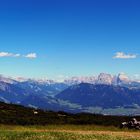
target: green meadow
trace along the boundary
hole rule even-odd
[[[39,126],[27,126],[1,125],[0,128],[0,140],[140,140],[140,133],[139,131],[135,131],[121,130],[115,127],[104,127],[93,125],[57,125]]]

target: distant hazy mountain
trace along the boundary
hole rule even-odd
[[[19,78],[14,79],[8,77],[0,76],[0,101],[8,103],[14,103],[32,107],[44,109],[55,110],[59,110],[73,112],[89,112],[93,113],[114,114],[129,114],[131,113],[136,114],[140,113],[140,82],[133,80],[129,79],[128,76],[122,73],[117,76],[113,76],[109,74],[102,73],[96,77],[75,77],[64,80],[64,82],[57,82],[53,80],[46,80],[48,79],[42,80],[29,79]]]
[[[72,103],[74,103],[82,105],[84,107],[90,107],[90,106],[106,108],[113,108],[129,106],[133,106],[133,104],[135,104],[140,105],[140,90],[134,90],[136,89],[131,90],[127,88],[118,86],[106,85],[97,85],[87,84],[83,83],[83,84],[73,86],[61,92],[60,94],[56,95],[56,98],[63,100],[66,100]]]
[[[20,82],[15,85],[19,87],[20,87],[28,91],[29,93],[36,94],[49,96],[53,96],[59,93],[68,87],[69,86],[64,83],[59,83],[51,82],[53,83],[44,82],[40,82],[31,80],[27,80],[29,81]]]
[[[65,79],[63,83],[64,83],[70,86],[72,85],[76,85],[82,83],[90,83],[95,84],[97,80],[96,77],[92,76],[88,77],[74,77],[67,79]]]
[[[41,97],[53,96],[59,93],[68,87],[66,84],[62,83],[56,83],[53,81],[44,81],[28,80],[17,81],[10,78],[5,78],[7,77],[0,76],[0,101],[16,103],[20,103],[26,98],[30,96],[35,96],[39,95]]]
[[[140,88],[140,82],[137,80],[130,79],[126,74],[122,73],[121,73],[117,75],[112,75],[104,73],[101,73],[97,76],[79,77],[75,77],[64,79],[62,83],[62,81],[60,82],[54,80],[42,79],[29,79],[18,77],[20,78],[13,78],[5,77],[1,75],[0,76],[0,82],[3,82],[11,84],[16,84],[23,87],[23,88],[30,89],[36,92],[39,90],[45,89],[50,87],[56,89],[52,89],[57,91],[59,91],[58,92],[63,90],[69,86],[76,85],[82,83],[98,84],[101,85],[101,84],[106,85],[116,85],[129,87]],[[51,94],[52,90],[50,88],[50,91],[47,92]],[[44,90],[43,91],[44,93]]]
[[[56,84],[54,83],[50,85],[46,84],[41,85],[43,84],[33,81],[25,81],[27,82],[16,83],[12,84],[3,82],[0,82],[0,101],[7,103],[11,103],[18,104],[35,108],[39,108],[47,110],[52,110],[57,111],[61,110],[64,111],[73,112],[75,111],[70,111],[74,109],[73,108],[70,103],[63,101],[55,99],[57,98],[50,97],[53,95],[54,97],[54,95],[67,87],[65,84],[59,84],[61,83]],[[80,110],[77,107],[76,111]]]
[[[10,77],[5,77],[2,75],[0,75],[0,82],[5,82],[6,83],[13,84],[17,83],[17,81]]]
[[[72,85],[76,85],[82,83],[87,83],[97,85],[109,85],[122,86],[130,88],[140,88],[140,82],[129,78],[126,74],[122,73],[121,73],[117,75],[112,75],[104,73],[99,74],[97,77],[92,76],[90,77],[73,77],[66,80],[64,80],[64,83],[70,86]]]
[[[27,96],[28,96],[29,93],[25,90],[21,88],[16,86],[13,84],[6,83],[4,82],[0,82],[0,101],[8,102],[11,103],[9,102],[17,103],[19,102]]]

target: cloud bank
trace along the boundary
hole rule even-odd
[[[16,54],[5,52],[0,52],[0,57],[20,57],[21,55],[20,54]]]
[[[35,53],[30,53],[24,56],[24,57],[28,58],[33,59],[37,57],[37,54]]]
[[[127,54],[123,52],[117,52],[113,58],[116,59],[133,59],[137,58],[137,55],[135,54]]]
[[[33,59],[37,58],[37,54],[35,53],[30,53],[25,55],[17,54],[6,52],[0,52],[0,57],[22,57],[26,58]]]

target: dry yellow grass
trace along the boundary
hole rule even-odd
[[[0,126],[0,140],[52,140],[50,139],[55,140],[140,140],[140,131],[135,131],[121,130],[117,128],[112,128],[112,130],[110,130],[110,127],[107,127],[105,131],[105,127],[95,126],[83,126],[69,125],[47,126],[30,126],[26,127],[20,126],[6,126],[2,125],[4,126]],[[92,129],[93,127],[93,131]]]

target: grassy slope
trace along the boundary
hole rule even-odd
[[[129,131],[126,130],[122,131],[114,127],[105,127],[90,125],[78,125],[80,126],[72,125],[58,125],[40,126],[30,126],[26,127],[20,126],[9,126],[1,125],[0,128],[0,140],[140,140],[140,134],[139,132]]]
[[[78,114],[74,115],[61,112],[56,112],[37,110],[39,114],[35,115],[34,114],[34,109],[22,107],[23,106],[11,105],[5,104],[0,102],[0,140],[140,140],[140,133],[126,130],[121,130],[114,126],[118,126],[122,121],[131,119],[128,117],[106,116],[99,115],[83,114]],[[24,125],[22,126],[17,126],[19,125]],[[84,124],[89,124],[87,125]]]

